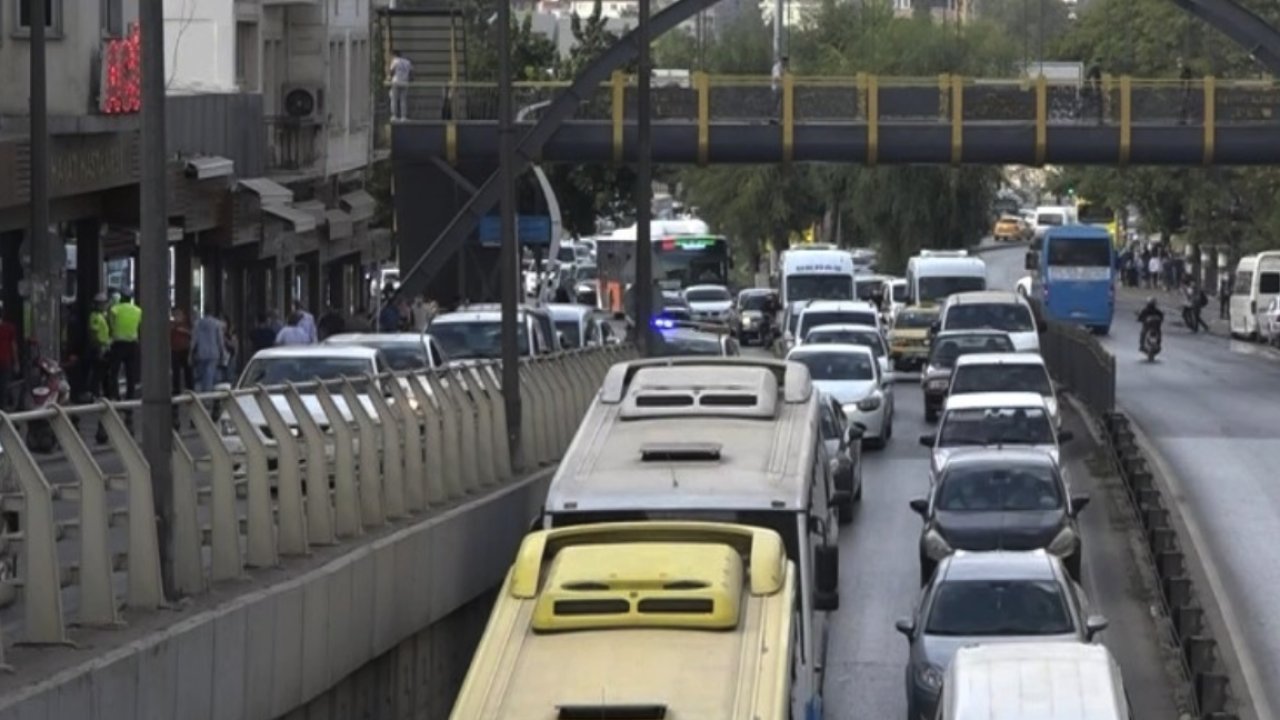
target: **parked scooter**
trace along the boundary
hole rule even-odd
[[[40,356],[35,360],[32,380],[27,400],[28,410],[37,410],[56,405],[67,405],[70,400],[70,386],[60,363],[50,357]],[[27,427],[27,445],[32,452],[43,453],[52,452],[56,445],[56,437],[51,422],[47,420],[31,420]]]

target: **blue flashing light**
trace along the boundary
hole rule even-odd
[[[676,325],[675,321],[667,318],[656,317],[652,319],[652,324],[653,328],[661,330],[662,329],[674,329]]]

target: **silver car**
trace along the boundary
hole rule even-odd
[[[922,592],[914,616],[898,620],[895,627],[909,642],[909,658],[904,672],[909,720],[934,720],[945,671],[958,649],[971,645],[1035,641],[1066,641],[1091,642],[1108,624],[1104,616],[1092,615],[1083,589],[1069,577],[1059,560],[1042,550],[1024,552],[957,553],[943,560]]]

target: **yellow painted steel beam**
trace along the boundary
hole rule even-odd
[[[963,102],[964,86],[962,76],[954,75],[951,79],[951,159],[952,165],[958,165],[962,162],[963,152]]]
[[[625,92],[626,84],[625,75],[620,71],[614,71],[611,76],[612,100],[611,104],[612,116],[612,144],[613,162],[620,165],[623,159],[624,141]]]
[[[1034,148],[1035,166],[1044,166],[1047,146],[1047,79],[1042,74],[1036,77],[1034,89],[1035,93],[1035,143]]]
[[[1212,165],[1214,160],[1216,133],[1216,85],[1214,76],[1205,76],[1204,81],[1203,156],[1203,164]]]
[[[873,166],[878,163],[878,147],[879,135],[878,131],[879,113],[878,101],[879,97],[878,80],[876,76],[872,75],[866,78],[866,90],[867,158],[868,165]]]
[[[446,126],[445,130],[446,150],[446,160],[451,166],[456,166],[458,161],[457,132],[457,123],[453,121],[449,121]]]
[[[694,83],[697,94],[698,111],[697,120],[697,161],[700,166],[706,166],[708,159],[709,129],[709,75],[705,72],[699,71],[694,74]]]
[[[1129,161],[1131,146],[1132,116],[1131,97],[1132,85],[1130,76],[1121,76],[1120,81],[1120,122],[1119,145],[1119,156],[1118,161],[1121,166],[1127,165]]]
[[[793,156],[794,134],[794,77],[790,72],[783,74],[783,135],[782,139],[783,149],[783,162],[790,162]]]

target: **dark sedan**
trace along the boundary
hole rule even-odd
[[[831,465],[835,490],[834,503],[837,509],[840,525],[852,522],[855,504],[861,500],[862,490],[861,441],[866,428],[860,423],[851,423],[837,400],[830,396],[824,396],[821,408],[820,420],[823,439]]]
[[[1045,549],[1061,559],[1071,577],[1079,581],[1081,575],[1082,545],[1076,517],[1089,501],[1087,495],[1070,496],[1060,470],[1049,454],[1037,451],[1016,449],[988,450],[983,449],[963,452],[948,462],[934,487],[930,497],[911,500],[910,507],[924,519],[919,548],[921,585],[927,583],[939,561],[957,550],[977,551]]]
[[[928,359],[921,374],[921,381],[924,398],[924,411],[926,422],[935,422],[947,396],[951,375],[957,359],[963,354],[1013,352],[1015,348],[1009,335],[1003,331],[985,330],[940,331],[932,340]]]
[[[1081,587],[1067,575],[1058,559],[1042,551],[1016,552],[957,553],[942,561],[929,586],[923,590],[914,616],[897,621],[896,627],[909,642],[909,659],[904,673],[909,720],[935,720],[946,669],[959,649],[974,645],[1033,641],[1090,642],[1108,626],[1105,617],[1091,614],[1090,605]]]

